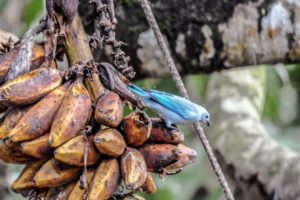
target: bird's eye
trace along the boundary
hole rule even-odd
[[[205,118],[208,119],[208,115],[207,114]]]

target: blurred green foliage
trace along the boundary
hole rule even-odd
[[[274,121],[275,123],[278,122],[278,115],[279,107],[278,109],[279,99],[279,88],[281,87],[281,83],[279,78],[274,68],[270,67],[267,67],[267,78],[265,92],[266,90],[266,97],[264,109],[263,114],[266,117]]]
[[[25,6],[23,10],[22,17],[22,18],[25,23],[26,24],[24,28],[24,33],[30,26],[31,24],[37,20],[39,20],[41,15],[43,12],[43,0],[27,0]]]
[[[0,0],[0,13],[3,12],[4,8],[6,7],[8,2],[10,1],[8,0]]]

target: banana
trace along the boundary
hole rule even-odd
[[[0,139],[3,139],[7,138],[10,132],[15,126],[21,118],[25,112],[26,109],[22,108],[24,109],[18,108],[16,108],[11,111],[10,112],[5,119],[3,123],[0,127]]]
[[[46,197],[48,190],[48,188],[44,188],[44,189],[35,190],[37,193],[37,198],[34,199],[44,199]]]
[[[21,143],[20,147],[22,152],[27,155],[31,156],[35,158],[39,158],[40,159],[49,157],[52,153],[52,150],[49,143],[49,134],[46,134],[36,139]]]
[[[177,150],[176,152],[179,158],[177,161],[165,167],[164,166],[164,171],[168,172],[169,174],[173,174],[177,172],[187,165],[192,163],[195,162],[195,161],[197,157],[197,152],[194,150],[190,148],[185,146],[182,144],[178,144],[177,146]]]
[[[151,119],[152,123],[152,128],[150,134],[149,141],[153,142],[157,142],[173,144],[178,144],[183,142],[184,140],[184,133],[178,129],[171,129],[166,127],[164,122],[160,121],[162,120]]]
[[[93,136],[89,137],[87,142],[85,139],[83,135],[82,135],[72,138],[72,139],[65,143],[54,151],[54,155],[55,159],[65,164],[79,166],[83,166],[86,164],[84,163],[85,149],[86,147],[87,149],[87,166],[93,165],[97,163],[98,162],[100,158],[100,154],[95,147],[93,143]],[[85,143],[87,145],[85,148]]]
[[[27,105],[33,103],[37,101],[54,89],[60,85],[62,81],[62,79],[58,70],[53,68],[41,68],[31,71],[12,80],[7,82],[0,87],[0,98],[3,102],[11,104],[20,105]]]
[[[11,187],[11,188],[14,192],[18,193],[24,190],[36,188],[36,186],[34,180],[33,180],[36,173],[45,162],[47,160],[38,160],[40,161],[35,161],[27,165],[23,170],[20,175],[13,183]]]
[[[100,152],[106,155],[110,156],[117,157],[123,154],[124,150],[125,150],[126,146],[125,140],[124,140],[122,135],[120,134],[118,130],[110,128],[102,130],[101,130],[95,135],[94,140],[95,145]]]
[[[149,137],[152,126],[150,121],[147,120],[147,116],[142,112],[134,112],[128,116],[124,119],[122,123],[122,127],[124,130],[125,139],[126,139],[128,145],[137,146],[144,144]]]
[[[108,92],[99,99],[96,105],[95,112],[95,118],[98,122],[110,127],[116,127],[121,123],[123,116],[123,104],[118,94],[115,93],[110,91],[111,92]]]
[[[146,179],[144,183],[141,188],[142,188],[142,191],[148,193],[148,194],[152,194],[156,193],[157,189],[157,188],[154,181],[152,176],[151,173],[148,172],[147,175]]]
[[[140,151],[143,155],[146,161],[148,170],[150,172],[160,173],[167,174],[174,174],[181,170],[183,167],[194,162],[196,160],[197,156],[197,152],[194,150],[181,144],[176,145],[168,144],[147,144],[139,149]]]
[[[18,142],[30,140],[37,138],[42,135],[49,131],[51,125],[54,117],[65,95],[67,89],[70,84],[67,83],[55,89],[37,103],[30,108],[22,117],[15,127],[11,131],[9,134],[9,138],[14,142]]]
[[[177,153],[177,148],[175,145],[167,144],[147,144],[142,147],[139,150],[143,155],[145,159],[147,166],[147,168],[149,172],[161,173],[163,172],[163,168],[174,162],[176,162],[179,158],[178,154]]]
[[[26,155],[21,152],[18,147],[19,146],[13,145],[8,145],[3,143],[1,144],[0,145],[0,159],[5,162],[7,163],[20,164],[26,164],[34,160],[34,158]]]
[[[54,187],[50,188],[44,200],[67,200],[70,194],[75,186],[76,182],[72,182],[65,185],[57,187]]]
[[[121,168],[122,176],[125,182],[126,188],[129,190],[135,190],[141,187],[144,183],[146,179],[147,175],[147,168],[145,160],[142,154],[137,150],[133,148],[127,147],[127,148],[123,155],[122,154],[121,163]]]
[[[78,178],[82,169],[79,167],[69,167],[71,166],[65,167],[60,165],[53,159],[51,159],[45,163],[37,172],[34,178],[35,183],[38,188],[57,187],[63,185],[72,181]]]
[[[1,56],[0,57],[0,78],[1,82],[3,81],[7,74],[9,70],[11,65],[15,60],[19,51],[20,50],[16,48],[8,52]]]
[[[71,192],[68,198],[68,200],[84,200],[85,198],[85,194],[86,196],[87,190],[82,188],[81,187],[81,182],[82,181],[78,180],[75,186]],[[90,184],[90,182],[95,172],[95,170],[93,169],[89,169],[87,173],[87,183]]]
[[[100,164],[93,177],[89,186],[89,191],[87,196],[87,200],[105,200],[110,198],[113,194],[117,188],[119,180],[120,180],[120,173],[119,164],[117,159],[106,159],[108,160],[103,160]]]
[[[34,199],[39,200],[44,198],[45,197],[48,190],[48,188],[38,189],[39,188],[34,188],[32,189],[26,189],[19,192],[19,194],[21,194],[24,198],[29,199]]]
[[[83,127],[84,127],[90,116],[91,103],[91,99],[89,94],[86,88],[85,88],[81,79],[78,79],[69,87],[65,97],[52,123],[49,138],[50,143],[51,147],[56,148],[77,135]]]
[[[19,52],[19,48],[16,48],[6,53],[2,56],[0,56],[0,82],[2,82],[8,73],[8,72],[10,69],[11,65],[15,60]],[[31,70],[33,70],[37,68],[41,65],[44,60],[45,53],[43,47],[39,45],[34,45],[32,51],[31,61],[32,63],[30,67]]]

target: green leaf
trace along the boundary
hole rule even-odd
[[[266,98],[264,107],[263,116],[271,119],[272,121],[277,122],[278,122],[279,106],[279,89],[281,86],[282,85],[280,80],[278,77],[276,72],[274,68],[268,67],[267,69],[267,73],[266,92]]]
[[[23,19],[26,24],[26,29],[37,19],[38,19],[43,11],[43,1],[41,0],[28,0],[24,8],[22,16]]]

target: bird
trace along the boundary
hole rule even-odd
[[[134,84],[130,83],[128,86],[129,89],[138,96],[139,96],[146,106],[151,109],[159,115],[166,122],[166,126],[169,128],[175,127],[171,125],[192,123],[201,122],[205,123],[208,126],[210,126],[210,115],[208,111],[203,107],[188,100],[182,97],[172,94],[156,90],[145,90]]]

